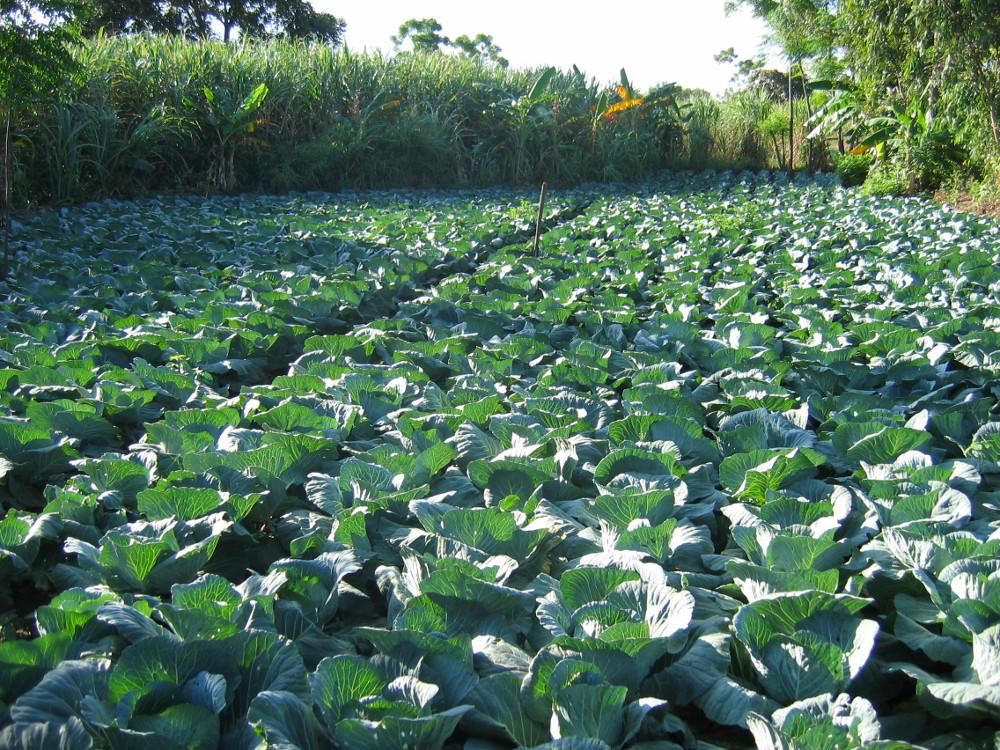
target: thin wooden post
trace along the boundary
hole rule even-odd
[[[13,168],[13,164],[11,152],[12,148],[12,114],[8,108],[5,120],[3,170],[3,198],[2,217],[4,226],[2,240],[2,263],[0,263],[0,279],[6,279],[10,272],[10,244],[12,203],[12,189],[11,185]]]
[[[543,182],[541,186],[538,208],[536,221],[536,225],[533,246],[533,255],[537,257],[539,252],[539,245],[541,233],[541,225],[546,197],[547,183]]]
[[[794,134],[795,130],[794,119],[793,75],[793,64],[791,56],[789,56],[788,73],[788,102],[789,124],[789,152],[787,165],[789,178],[793,176],[794,168]]]

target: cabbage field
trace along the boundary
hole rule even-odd
[[[1000,226],[922,200],[866,198],[824,177],[787,179],[771,173],[677,173],[636,187],[588,186],[549,194],[538,255],[532,253],[536,195],[512,190],[174,198],[49,210],[14,229],[15,270],[0,292],[0,745],[11,750],[129,749],[562,750],[852,750],[982,750],[1000,741]]]

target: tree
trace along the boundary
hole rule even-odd
[[[995,0],[845,0],[842,12],[847,41],[847,55],[865,94],[873,101],[884,101],[887,97],[904,106],[921,108],[933,117],[949,110],[964,122],[984,118],[983,128],[995,151],[1000,149],[1000,19]]]
[[[411,19],[400,25],[398,33],[390,38],[398,52],[409,41],[412,45],[413,51],[427,53],[440,52],[445,48],[453,48],[466,57],[492,62],[504,68],[508,67],[509,61],[503,57],[501,48],[494,43],[493,36],[481,33],[472,38],[467,35],[462,35],[453,40],[442,34],[442,25],[435,18]]]
[[[329,14],[316,12],[308,0],[226,0],[218,6],[217,18],[223,29],[223,39],[228,42],[235,29],[242,35],[253,37],[286,36],[292,38],[312,39],[335,45],[342,40],[345,22]]]
[[[737,55],[734,48],[730,47],[717,53],[714,57],[715,62],[722,64],[731,64],[736,66],[736,71],[731,79],[732,82],[737,83],[741,82],[746,79],[755,72],[763,68],[766,63],[766,59],[763,55],[742,59]]]
[[[843,40],[842,27],[839,14],[840,1],[836,0],[728,0],[726,4],[727,13],[741,7],[749,7],[754,15],[766,21],[773,31],[769,40],[780,49],[785,56],[801,63],[807,61],[817,68],[842,67],[839,61]]]
[[[100,32],[113,34],[148,31],[156,33],[174,33],[196,38],[210,38],[218,29],[226,42],[237,34],[244,37],[286,36],[293,38],[312,39],[335,45],[342,41],[345,23],[332,15],[315,11],[309,0],[87,0],[93,10],[82,31],[89,36]]]
[[[410,19],[400,25],[397,35],[392,36],[391,40],[397,50],[403,47],[407,41],[411,42],[415,52],[433,52],[440,51],[442,45],[451,47],[451,39],[441,34],[442,26],[436,19],[427,18],[425,19]]]
[[[285,22],[284,33],[293,38],[303,38],[322,42],[334,46],[339,45],[343,40],[343,35],[346,28],[345,21],[328,13],[323,13],[315,11],[293,21]]]
[[[502,51],[494,42],[492,36],[480,33],[473,39],[465,35],[458,36],[451,45],[455,47],[468,57],[481,59],[494,62],[501,67],[505,68],[509,66],[509,61],[501,55]]]
[[[159,0],[89,0],[88,5],[91,10],[80,26],[83,36],[92,36],[103,30],[107,33],[127,33],[138,32],[169,33],[177,30],[179,22],[177,13],[170,14]]]
[[[4,128],[3,149],[3,258],[0,277],[6,277],[10,270],[10,221],[12,205],[13,150],[13,132],[19,117],[38,110],[52,96],[52,92],[64,89],[67,81],[76,70],[76,65],[66,44],[80,33],[75,19],[82,8],[69,0],[0,0],[0,58],[4,61],[0,68],[0,111],[3,115]]]

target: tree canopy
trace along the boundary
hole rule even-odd
[[[871,98],[887,97],[904,106],[916,106],[935,115],[955,113],[964,128],[982,128],[988,133],[995,149],[1000,149],[1000,17],[995,0],[845,0],[842,9],[846,55],[866,93]]]
[[[767,21],[772,30],[770,40],[793,62],[800,64],[804,61],[810,61],[814,68],[822,68],[825,76],[842,68],[840,51],[843,41],[837,0],[726,0],[727,12],[746,6],[757,16]]]
[[[332,44],[341,43],[345,26],[343,21],[330,14],[317,12],[308,0],[87,0],[92,12],[83,27],[84,34],[137,32],[174,33],[203,38],[218,34],[227,41],[235,34],[257,37],[282,35],[294,38],[309,38]]]
[[[503,67],[508,67],[509,61],[503,57],[501,48],[496,45],[491,35],[480,33],[473,37],[461,35],[453,40],[442,33],[442,25],[433,17],[423,19],[410,19],[401,24],[397,34],[392,36],[391,40],[398,51],[409,42],[414,52],[436,52],[451,48],[468,57],[493,62]]]
[[[0,109],[20,111],[27,109],[45,95],[62,88],[68,75],[75,67],[65,43],[74,38],[78,32],[75,20],[80,9],[80,4],[63,0],[0,0],[0,59],[4,60],[0,68]]]

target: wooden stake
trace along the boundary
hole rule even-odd
[[[541,232],[541,225],[545,201],[546,197],[547,183],[543,182],[541,186],[534,239],[533,248],[533,255],[537,257],[539,250],[539,244]]]

